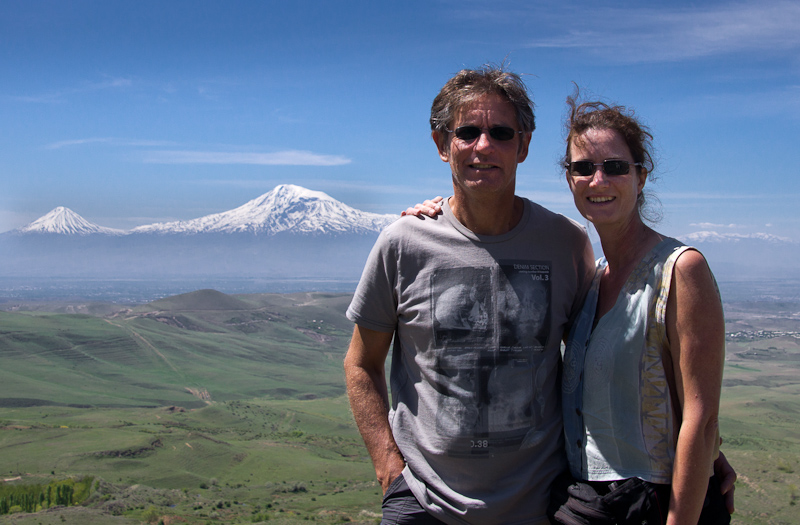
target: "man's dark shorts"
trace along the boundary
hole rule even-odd
[[[382,518],[381,525],[435,525],[443,523],[426,512],[421,506],[408,486],[402,474],[391,483],[383,497],[382,506]]]

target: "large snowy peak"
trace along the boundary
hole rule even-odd
[[[307,234],[370,233],[378,232],[384,227],[397,219],[397,215],[383,215],[359,211],[332,198],[323,192],[315,191],[293,185],[280,185],[271,191],[235,209],[191,220],[148,225],[135,228],[131,233],[160,233],[164,234],[179,233],[189,234],[202,233],[250,233],[266,235],[272,235],[283,232]]]
[[[124,231],[99,226],[85,219],[68,208],[59,206],[54,209],[45,215],[23,227],[19,228],[16,232],[21,233],[35,233],[85,236],[97,234],[112,235],[120,235],[125,233]]]

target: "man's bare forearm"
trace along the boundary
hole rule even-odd
[[[344,363],[348,394],[352,411],[357,425],[373,462],[378,480],[384,492],[395,478],[400,475],[405,466],[405,462],[393,437],[388,419],[389,403],[384,370],[384,364],[392,334],[371,331],[357,326]]]

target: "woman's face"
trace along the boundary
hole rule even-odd
[[[627,174],[619,175],[609,175],[605,173],[602,166],[594,166],[592,174],[587,176],[580,176],[567,169],[566,177],[574,198],[575,204],[579,212],[599,230],[607,226],[623,226],[631,221],[640,221],[637,202],[646,180],[646,170],[636,167],[630,151],[623,137],[615,130],[591,128],[584,133],[573,138],[570,145],[570,158],[572,162],[581,161],[589,161],[596,165],[608,160],[623,160],[631,164]]]

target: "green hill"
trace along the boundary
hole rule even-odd
[[[240,310],[248,310],[252,308],[252,305],[244,301],[218,291],[211,289],[205,289],[161,299],[150,303],[147,307],[154,309],[171,311],[175,310],[188,311],[208,310],[215,311]]]
[[[37,312],[0,312],[0,406],[69,405],[100,407],[178,405],[197,408],[210,400],[230,400],[257,396],[275,399],[307,399],[340,396],[344,391],[341,364],[353,326],[341,314],[350,296],[317,294],[229,296],[209,289],[158,301],[145,306],[107,316],[56,314]]]
[[[95,476],[98,481],[84,507],[0,517],[0,523],[32,525],[131,523],[302,523],[379,523],[380,495],[371,465],[351,417],[344,391],[342,360],[353,326],[343,315],[351,296],[342,294],[230,295],[203,289],[130,309],[99,305],[37,305],[37,311],[0,313],[0,486],[57,481],[67,477]],[[735,524],[793,524],[800,495],[800,326],[796,303],[726,303],[727,350],[720,422],[724,451],[738,472]]]

